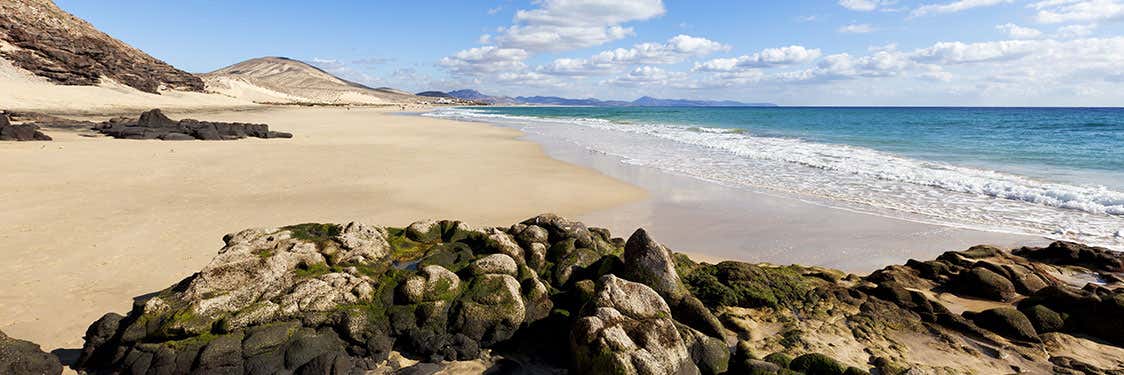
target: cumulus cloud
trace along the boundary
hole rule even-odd
[[[633,28],[622,26],[627,22],[651,19],[666,13],[662,0],[542,0],[535,3],[540,7],[536,9],[517,11],[514,18],[515,24],[501,30],[501,34],[492,38],[498,45],[505,48],[518,48],[533,52],[554,51],[564,51],[595,46],[634,35]]]
[[[961,0],[948,3],[923,5],[915,9],[911,12],[911,17],[918,17],[933,14],[953,13],[975,8],[990,6],[1011,2],[1013,0]]]
[[[807,63],[821,56],[822,52],[818,49],[809,49],[799,45],[793,45],[784,47],[765,49],[755,53],[734,58],[725,58],[715,59],[695,64],[693,71],[721,72],[742,71],[752,69],[786,66]]]
[[[1046,0],[1030,4],[1028,7],[1038,10],[1035,17],[1038,22],[1046,23],[1086,22],[1124,19],[1124,3],[1119,0]]]
[[[870,78],[896,76],[918,64],[910,60],[906,54],[894,51],[879,51],[867,56],[856,57],[846,53],[836,54],[826,56],[813,68],[799,71],[778,73],[771,79],[786,82],[819,82],[866,77]]]
[[[869,33],[875,31],[875,28],[868,24],[851,24],[840,27],[837,31],[843,33],[858,34]]]
[[[606,74],[633,65],[645,64],[649,65],[672,64],[682,62],[691,57],[704,56],[717,52],[730,50],[730,46],[704,38],[685,35],[678,35],[663,43],[642,43],[629,48],[620,48],[601,52],[587,59],[561,58],[539,68],[542,73],[561,75],[573,75],[577,76]]]
[[[896,1],[880,0],[839,0],[838,3],[841,6],[850,10],[859,11],[873,11],[882,6],[892,4]]]
[[[504,72],[500,73],[494,77],[494,81],[498,83],[512,85],[557,88],[570,86],[568,82],[561,80],[554,76],[547,75],[531,71],[520,71],[518,72]]]
[[[784,82],[825,82],[863,78],[910,77],[933,81],[952,82],[976,79],[983,83],[1003,82],[1005,89],[1014,89],[1022,84],[1030,82],[1040,85],[1048,80],[1060,85],[1105,81],[1109,77],[1120,73],[1119,61],[1124,61],[1124,37],[1067,40],[1063,41],[1049,39],[992,41],[975,43],[951,42],[938,42],[929,47],[908,51],[879,51],[869,55],[856,57],[845,53],[825,56],[811,69],[777,73],[761,80]]]
[[[1041,36],[1042,32],[1034,28],[1024,27],[1011,23],[996,26],[997,29],[1005,33],[1014,39],[1033,39]]]
[[[1076,38],[1085,37],[1092,34],[1098,25],[1096,24],[1089,24],[1085,25],[1069,25],[1058,28],[1056,36],[1060,38]]]
[[[523,62],[530,56],[527,51],[515,48],[502,48],[494,46],[485,46],[459,51],[454,56],[446,57],[440,60],[440,65],[454,72],[469,75],[474,75],[504,71],[515,71],[524,69],[527,65]]]
[[[613,79],[602,81],[602,84],[631,87],[640,86],[682,86],[684,81],[687,77],[686,73],[678,72],[669,72],[660,68],[651,66],[641,66],[634,69],[627,74]]]
[[[915,51],[913,55],[914,60],[943,64],[967,64],[994,61],[1013,60],[1021,58],[1034,52],[1041,44],[1033,41],[1013,40],[997,41],[973,43],[953,42],[939,42],[930,47]]]

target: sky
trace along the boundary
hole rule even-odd
[[[211,0],[55,0],[58,5],[105,32],[189,72],[208,72],[254,57],[283,56],[309,62],[338,76],[374,87],[388,86],[409,91],[476,89],[490,95],[541,95],[629,100],[645,95],[666,98],[722,99],[797,105],[1112,106],[1124,106],[1124,0],[840,0],[836,1],[600,0],[381,1]]]

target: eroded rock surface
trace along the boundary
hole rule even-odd
[[[547,213],[506,228],[476,227],[452,220],[420,221],[402,228],[362,225],[304,224],[275,229],[252,229],[228,235],[218,255],[198,273],[137,303],[127,315],[107,314],[90,326],[76,369],[89,373],[431,373],[439,371],[620,374],[816,373],[863,374],[1028,372],[1033,373],[1110,373],[1124,365],[1112,357],[1124,351],[1124,289],[1119,281],[1074,286],[1090,274],[1113,281],[1115,254],[1073,244],[1052,245],[1076,256],[1042,255],[1037,262],[996,248],[982,247],[942,254],[938,259],[888,267],[863,278],[824,268],[724,262],[715,265],[695,262],[662,246],[641,229],[625,241],[605,231]],[[966,287],[971,279],[987,292]],[[1016,253],[1035,254],[1041,249],[1022,249]]]
[[[0,330],[0,374],[13,375],[56,375],[62,373],[62,366],[56,356],[43,352],[39,345],[30,342],[9,337]]]
[[[158,109],[154,109],[141,114],[139,118],[115,118],[96,125],[92,128],[101,133],[115,138],[144,140],[149,139],[157,139],[170,141],[189,140],[231,140],[249,137],[262,138],[291,138],[293,134],[282,132],[270,131],[268,125],[260,124],[211,122],[188,119],[176,121],[169,118]]]
[[[0,112],[0,141],[49,141],[53,139],[39,131],[39,127],[34,124],[12,124],[7,113]]]
[[[194,75],[177,69],[145,53],[99,31],[88,23],[58,8],[53,2],[46,0],[7,0],[0,3],[0,44],[7,44],[8,48],[0,48],[0,55],[19,67],[57,83],[67,85],[95,85],[103,82],[107,78],[142,91],[156,93],[163,88],[191,91],[202,91],[204,87],[202,80]]]

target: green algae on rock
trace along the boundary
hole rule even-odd
[[[1114,254],[1078,245],[1056,245],[1039,257],[1034,248],[1019,251],[1043,259],[1058,259],[1058,264],[1035,262],[989,246],[942,254],[938,259],[891,266],[862,277],[816,267],[721,262],[717,264],[698,263],[659,244],[643,229],[623,241],[606,231],[546,213],[506,228],[476,227],[454,220],[420,221],[402,228],[308,223],[274,229],[252,229],[228,235],[218,255],[199,272],[166,289],[137,299],[128,315],[107,314],[91,325],[75,369],[88,374],[147,373],[390,373],[419,361],[410,371],[452,370],[459,363],[478,363],[478,367],[513,372],[618,374],[820,373],[843,374],[923,372],[971,372],[1006,367],[1028,372],[1103,369],[1123,366],[1123,349],[1071,335],[1089,335],[1119,346],[1123,314],[1103,316],[1124,309],[1124,291],[1119,282],[1076,287],[1061,279],[1075,271],[1114,275]],[[986,298],[989,308],[953,314],[951,298]],[[976,280],[982,291],[966,289],[966,280]],[[1081,347],[1084,352],[1058,345],[1075,342]]]

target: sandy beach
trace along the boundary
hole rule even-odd
[[[0,216],[0,224],[13,229],[1,235],[0,252],[17,261],[0,264],[0,305],[1,330],[42,342],[47,349],[80,347],[83,328],[106,311],[127,311],[126,300],[170,285],[206,264],[220,247],[222,234],[252,227],[271,227],[303,222],[361,222],[402,226],[420,218],[456,218],[483,225],[504,225],[543,212],[553,212],[610,228],[620,237],[645,226],[673,249],[711,263],[726,260],[826,266],[862,274],[880,267],[985,243],[1011,247],[1046,242],[1041,238],[943,227],[833,209],[790,198],[744,191],[641,167],[625,165],[613,158],[541,139],[522,140],[523,133],[506,127],[389,113],[387,108],[270,107],[261,109],[170,111],[170,116],[271,124],[271,128],[297,134],[292,140],[249,139],[233,142],[147,142],[84,137],[68,131],[48,131],[57,142],[12,144],[0,151],[9,178],[0,185],[0,198],[11,204]]]
[[[518,140],[518,131],[486,125],[389,114],[376,109],[278,107],[265,110],[195,113],[190,116],[202,119],[268,123],[272,129],[294,132],[293,140],[250,139],[230,142],[179,142],[135,141],[82,137],[71,132],[49,131],[54,143],[7,143],[0,151],[5,177],[0,183],[0,200],[6,203],[0,215],[0,253],[8,260],[0,265],[0,331],[41,343],[46,350],[80,347],[86,326],[108,311],[127,312],[130,298],[164,288],[203,267],[222,245],[222,234],[247,228],[276,226],[307,222],[345,222],[356,220],[381,225],[405,225],[422,218],[455,218],[483,225],[507,225],[545,211],[572,216],[643,199],[644,191],[591,170],[548,158],[535,143]],[[168,111],[174,119],[185,114]]]

